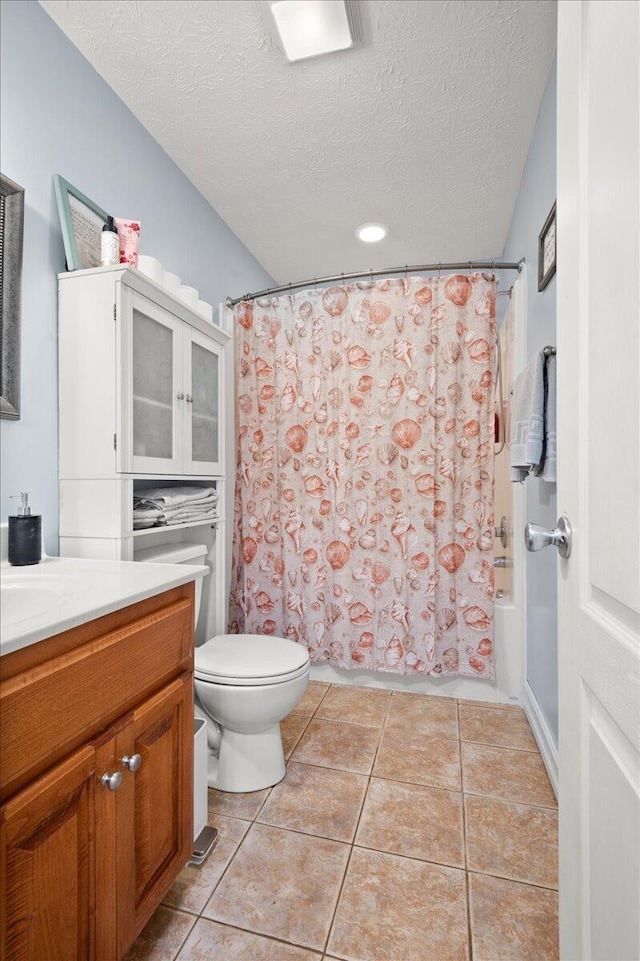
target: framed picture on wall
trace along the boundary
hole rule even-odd
[[[63,236],[67,269],[70,271],[100,266],[101,262],[101,235],[102,229],[107,220],[107,213],[57,173],[53,179]]]
[[[20,418],[20,344],[21,322],[21,286],[23,251],[24,189],[0,173],[0,418],[16,419]]]
[[[542,291],[546,287],[556,271],[556,202],[553,206],[544,224],[539,236],[538,251],[538,291]]]

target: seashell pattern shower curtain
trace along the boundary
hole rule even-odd
[[[370,281],[237,304],[238,451],[230,631],[281,635],[306,645],[313,662],[404,674],[459,675],[493,679],[493,494],[495,314],[496,280],[492,274],[473,273],[448,277]]]

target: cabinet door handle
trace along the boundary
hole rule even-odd
[[[142,756],[137,753],[130,756],[123,756],[121,759],[122,766],[132,773],[138,772],[142,764]]]
[[[193,403],[193,398],[191,395],[187,394],[185,400],[186,398],[187,403]]]
[[[123,780],[123,776],[121,772],[118,771],[112,774],[104,773],[101,779],[101,784],[106,787],[112,792],[118,790]]]
[[[185,398],[185,397],[184,393],[181,392],[177,394],[177,399],[180,400],[184,400]]]

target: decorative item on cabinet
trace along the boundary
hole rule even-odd
[[[98,267],[101,263],[101,232],[108,219],[108,214],[99,206],[61,176],[56,174],[53,179],[64,244],[66,264],[69,271]]]

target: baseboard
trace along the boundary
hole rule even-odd
[[[522,687],[521,699],[523,708],[538,746],[556,797],[558,797],[558,751],[551,731],[532,690],[526,680]]]

